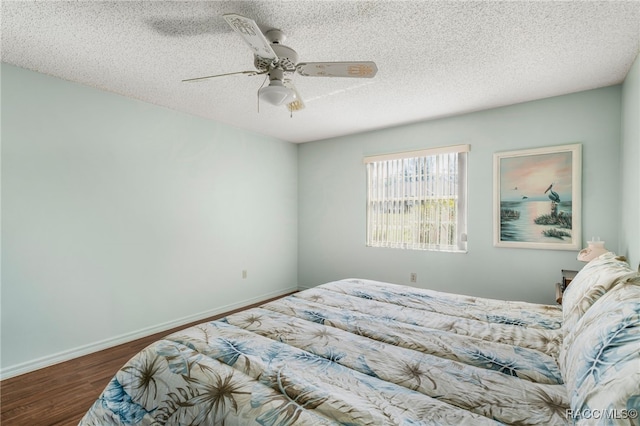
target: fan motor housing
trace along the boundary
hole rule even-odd
[[[298,62],[298,54],[292,48],[279,44],[273,43],[271,47],[279,59],[274,64],[271,59],[266,59],[258,56],[254,56],[254,64],[257,69],[261,71],[267,71],[273,68],[282,68],[284,71],[293,72]]]

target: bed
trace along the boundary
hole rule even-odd
[[[637,425],[640,401],[640,276],[610,252],[586,265],[566,290],[562,307],[464,296],[362,279],[347,279],[321,285],[257,307],[174,333],[142,350],[118,371],[79,425],[137,424],[142,425],[467,425],[503,424],[526,425],[603,424]]]

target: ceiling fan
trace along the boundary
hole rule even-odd
[[[377,67],[375,63],[370,61],[358,62],[298,62],[298,55],[293,49],[282,44],[286,37],[279,29],[270,29],[263,34],[255,21],[249,18],[236,14],[226,14],[222,16],[233,30],[240,35],[252,50],[254,55],[254,65],[257,70],[236,72],[186,79],[182,82],[192,82],[219,77],[242,74],[251,76],[267,74],[270,82],[268,86],[260,88],[258,92],[259,99],[276,106],[287,105],[290,112],[304,108],[304,104],[292,82],[293,76],[296,72],[303,76],[326,77],[373,78],[377,72]]]

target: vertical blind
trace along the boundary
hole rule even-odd
[[[374,247],[386,247],[425,250],[452,251],[466,251],[466,159],[469,145],[458,145],[450,147],[375,156],[363,158],[367,169],[367,245]]]

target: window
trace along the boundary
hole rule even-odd
[[[468,144],[448,147],[393,154],[365,157],[364,161],[367,169],[367,246],[440,251],[466,252],[466,172]]]

